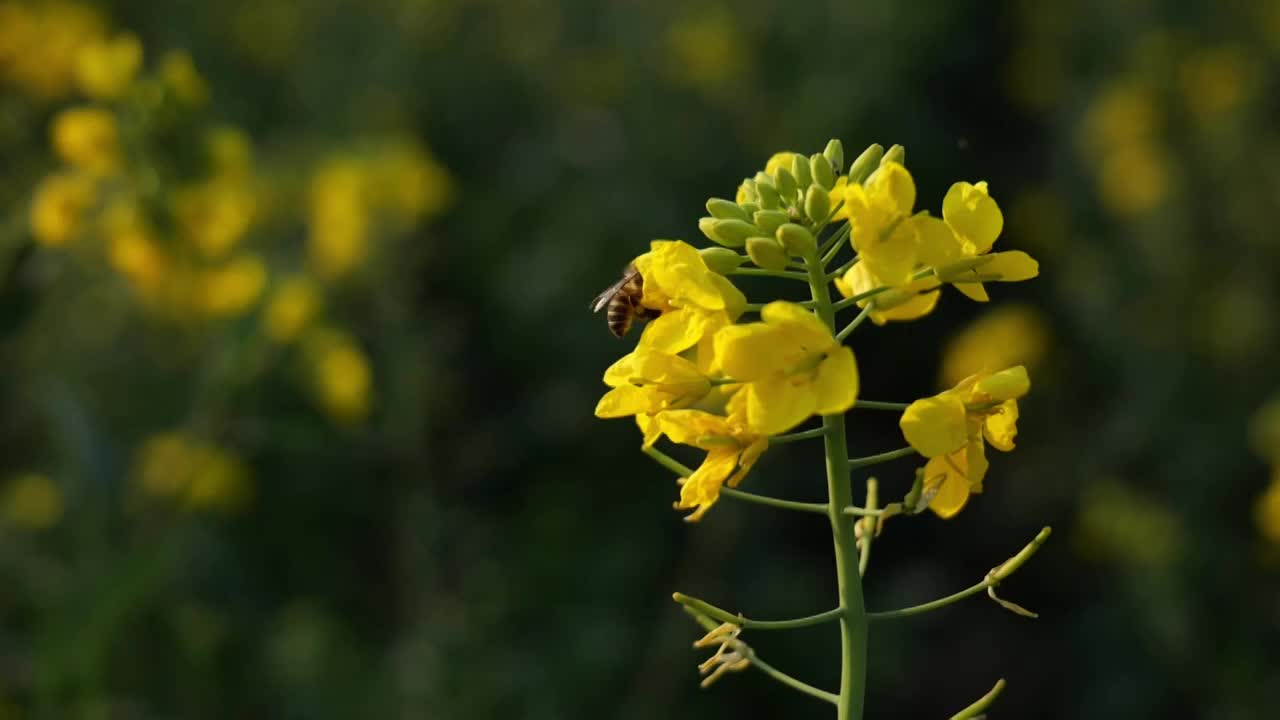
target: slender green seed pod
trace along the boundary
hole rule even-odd
[[[756,212],[753,216],[754,224],[766,234],[771,235],[782,225],[790,221],[789,215],[786,211],[778,210],[763,210]]]
[[[750,216],[736,203],[728,200],[717,198],[710,198],[706,204],[706,209],[712,217],[719,219],[736,219],[746,221],[750,221]]]
[[[896,163],[901,165],[905,165],[905,150],[903,146],[899,144],[895,144],[888,149],[885,153],[879,164],[882,166],[889,163]]]
[[[872,144],[865,149],[854,162],[849,171],[849,184],[859,184],[865,181],[870,174],[879,166],[884,155],[884,148],[878,144]]]
[[[816,239],[810,231],[801,225],[793,223],[788,223],[779,227],[776,231],[775,236],[783,248],[789,255],[799,257],[816,251]]]
[[[699,251],[704,261],[712,272],[723,275],[727,274],[742,265],[748,258],[730,249],[723,247],[707,247]]]
[[[831,207],[831,200],[829,192],[818,184],[810,185],[806,192],[804,205],[805,213],[813,223],[820,223],[825,221],[830,213]]]
[[[837,139],[833,139],[828,142],[822,154],[832,163],[834,169],[842,169],[844,166],[844,151],[842,142]]]
[[[751,237],[745,241],[747,252],[751,259],[757,266],[769,270],[779,271],[785,269],[789,261],[787,254],[782,247],[774,238],[764,237]]]
[[[810,169],[809,159],[802,155],[797,154],[793,157],[790,169],[792,174],[795,178],[800,192],[804,192],[812,183],[812,179]]]
[[[810,172],[814,183],[822,187],[827,190],[831,190],[834,187],[836,175],[834,167],[826,157],[819,153],[816,153],[809,158],[810,168]]]

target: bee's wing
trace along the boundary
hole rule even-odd
[[[626,283],[631,280],[634,274],[628,273],[605,290],[592,300],[589,306],[593,312],[598,312],[604,308],[612,297],[617,294]]]

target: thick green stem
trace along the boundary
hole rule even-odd
[[[858,521],[841,510],[853,505],[844,414],[824,416],[823,420],[829,500],[829,515],[832,528],[840,608],[843,612],[840,622],[842,654],[840,686],[837,705],[839,720],[861,720],[863,716],[866,672],[868,623],[858,567],[859,557],[855,544],[854,523]],[[815,251],[806,256],[811,290],[818,317],[835,333],[835,315],[823,265]]]

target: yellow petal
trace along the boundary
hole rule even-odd
[[[816,395],[809,384],[796,384],[785,379],[770,378],[751,383],[744,388],[747,423],[751,430],[762,435],[777,435],[792,429],[814,413],[817,405]]]
[[[904,411],[899,424],[905,438],[910,445],[926,457],[933,458],[951,453],[965,445],[967,440],[965,407],[960,398],[948,393],[915,401]]]
[[[690,361],[676,355],[638,346],[635,351],[622,357],[605,371],[604,382],[611,387],[618,387],[635,383],[660,384],[673,384],[694,383],[705,379],[696,366]]]
[[[1001,282],[1013,282],[1027,280],[1038,276],[1038,262],[1022,251],[1008,251],[991,254],[992,260],[980,268],[979,272],[999,274]]]
[[[1008,400],[1001,404],[996,410],[986,417],[983,428],[983,433],[987,441],[996,449],[1007,452],[1013,450],[1017,431],[1018,408],[1016,400]]]
[[[659,410],[657,399],[654,394],[638,387],[628,385],[615,388],[607,392],[599,401],[595,410],[595,416],[599,418],[615,418],[642,413],[646,413]]]
[[[672,442],[693,446],[700,446],[699,441],[708,436],[731,436],[733,432],[725,418],[698,410],[687,409],[665,411],[656,416],[657,424]]]
[[[947,457],[932,458],[925,466],[925,491],[934,493],[929,505],[930,509],[940,517],[946,519],[954,516],[966,505],[970,494],[968,481],[954,470]]]
[[[640,413],[635,415],[635,420],[643,435],[643,447],[647,448],[652,447],[661,436],[662,431],[654,415],[644,414]]]
[[[866,183],[867,192],[872,202],[899,215],[910,215],[913,209],[916,193],[914,182],[910,174],[900,163],[889,163],[876,170]]]
[[[972,392],[976,395],[984,396],[978,401],[994,401],[1001,402],[1022,397],[1030,390],[1030,379],[1024,366],[1018,365],[989,375],[980,379],[974,384]]]
[[[933,311],[940,297],[941,293],[937,290],[921,294],[912,293],[910,300],[896,304],[886,311],[873,311],[870,318],[878,325],[882,325],[889,321],[911,321],[927,315]]]
[[[710,271],[696,248],[682,241],[652,241],[651,246],[652,258],[648,267],[649,275],[644,276],[645,284],[654,283],[678,305],[691,304],[707,310],[724,310],[725,303],[718,286],[712,278],[716,275]]]
[[[821,363],[818,367],[813,387],[817,402],[815,410],[818,414],[827,415],[846,412],[854,405],[859,389],[859,378],[853,351],[847,347],[839,347],[832,351]]]
[[[831,331],[814,313],[796,304],[784,301],[776,301],[768,304],[761,310],[761,316],[766,324],[787,328],[791,339],[805,350],[811,352],[820,352],[835,344]]]
[[[803,349],[787,341],[786,329],[762,323],[753,323],[742,325],[731,325],[720,330],[715,336],[715,364],[730,377],[737,380],[752,381],[790,370],[804,359]]]
[[[686,481],[681,488],[680,499],[674,506],[678,509],[697,509],[685,519],[696,522],[713,506],[718,499],[721,488],[725,480],[733,471],[737,464],[738,450],[725,448],[710,451],[702,464]]]
[[[951,227],[945,222],[937,218],[924,215],[910,219],[916,227],[919,249],[918,254],[919,262],[928,267],[936,267],[943,266],[961,257],[961,242]]]
[[[959,291],[967,297],[977,302],[989,302],[989,297],[985,290],[985,288],[981,282],[957,282],[952,285]]]
[[[726,482],[730,488],[736,487],[755,464],[759,458],[768,447],[768,443],[767,439],[761,438],[749,446],[742,452],[738,462],[738,469]]]
[[[915,224],[908,222],[902,222],[896,226],[890,236],[878,243],[870,243],[859,249],[860,265],[865,264],[870,272],[886,285],[902,285],[908,283],[916,268],[918,252],[917,230]]]
[[[645,326],[639,345],[651,349],[674,355],[696,345],[703,336],[715,331],[717,324],[713,316],[693,308],[665,312]]]
[[[727,278],[717,273],[711,273],[711,279],[723,299],[724,310],[727,314],[729,322],[735,322],[745,310],[747,302],[744,294]]]
[[[960,182],[952,185],[943,201],[943,217],[971,247],[967,248],[969,254],[983,254],[989,251],[1003,227],[1003,216],[996,202],[987,194],[986,182],[975,184]]]
[[[974,437],[967,446],[964,454],[965,462],[965,474],[969,484],[969,489],[972,494],[983,493],[983,481],[989,468],[989,464],[985,457],[985,444],[981,441],[981,437]]]

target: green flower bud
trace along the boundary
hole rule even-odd
[[[748,201],[754,201],[758,200],[759,196],[757,191],[756,184],[753,179],[744,179],[740,186],[741,195]]]
[[[759,230],[752,224],[746,221],[731,219],[703,218],[699,222],[699,229],[711,240],[727,247],[741,247],[746,238],[758,234]]]
[[[745,241],[747,252],[753,262],[758,266],[765,269],[777,271],[785,269],[789,261],[787,254],[775,239],[767,237],[751,237]]]
[[[884,154],[883,146],[877,144],[872,144],[855,160],[849,171],[849,184],[860,184],[878,167]]]
[[[744,263],[748,258],[734,251],[724,247],[710,247],[699,250],[704,261],[712,272],[723,275],[727,274]]]
[[[816,153],[809,158],[811,175],[814,183],[828,190],[834,188],[836,174],[835,169],[830,162],[821,154]]]
[[[829,192],[819,185],[815,184],[810,186],[806,192],[804,206],[806,214],[813,223],[821,223],[827,220],[831,210],[831,200]]]
[[[781,197],[789,202],[796,197],[798,190],[798,185],[796,179],[789,170],[783,167],[779,167],[774,172],[775,185]]]
[[[793,223],[788,223],[779,227],[776,231],[776,238],[786,252],[793,256],[803,256],[816,250],[816,240],[810,231],[801,225]]]
[[[754,202],[745,202],[738,205],[749,218],[760,209],[758,203]]]
[[[837,139],[832,139],[827,144],[822,154],[832,163],[834,169],[842,169],[844,166],[844,152],[842,142]]]
[[[776,231],[778,227],[790,221],[789,215],[786,211],[778,210],[762,210],[757,212],[753,216],[754,224],[768,235],[772,235]]]
[[[763,171],[758,171],[753,179],[757,187],[761,185],[767,185],[771,187],[776,187],[775,181],[773,177]]]
[[[777,190],[771,185],[761,183],[757,183],[756,187],[759,195],[759,204],[762,209],[777,209],[782,207],[782,199]]]
[[[711,216],[718,219],[736,219],[746,221],[750,221],[750,216],[736,203],[728,200],[717,198],[710,198],[706,204],[706,208]]]
[[[797,154],[793,157],[790,171],[795,178],[798,186],[801,191],[805,190],[812,182],[809,163],[809,159],[801,155]]]
[[[885,153],[879,164],[882,166],[888,163],[896,163],[901,165],[905,165],[905,150],[903,146],[899,144],[895,144],[888,149]]]

